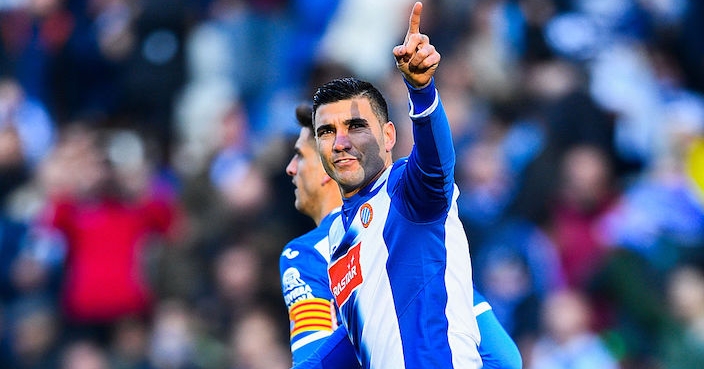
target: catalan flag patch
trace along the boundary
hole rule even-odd
[[[289,316],[291,324],[291,338],[303,332],[312,331],[333,331],[333,314],[334,308],[331,302],[325,299],[319,298],[312,298],[299,301],[293,304],[289,310]]]

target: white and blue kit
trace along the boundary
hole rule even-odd
[[[482,369],[522,369],[522,358],[517,346],[513,340],[501,325],[486,299],[474,289],[474,311],[482,338],[481,342],[478,348],[483,364]],[[296,364],[293,369],[360,369],[361,367],[356,357],[355,350],[348,337],[348,333],[343,324],[335,330],[322,344],[303,361]]]
[[[480,368],[482,364],[477,348],[480,336],[473,308],[472,275],[468,241],[457,213],[458,190],[454,182],[455,154],[448,121],[433,81],[427,86],[418,90],[408,85],[415,144],[410,155],[385,170],[381,177],[344,201],[341,214],[334,220],[330,230],[331,261],[328,270],[331,290],[340,310],[340,314],[360,362],[364,368]]]
[[[340,213],[338,208],[323,219],[319,226],[304,235],[293,240],[287,244],[280,258],[280,265],[283,293],[289,311],[291,326],[291,350],[295,369],[357,369],[361,368],[344,326],[336,327],[336,318],[334,314],[326,315],[333,297],[328,284],[327,265],[329,261],[329,245],[327,237],[332,220]],[[479,352],[485,369],[521,369],[522,360],[516,345],[500,324],[493,313],[490,304],[474,289],[474,311],[482,337]],[[322,319],[316,323],[309,324],[311,319]]]

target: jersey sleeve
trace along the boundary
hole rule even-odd
[[[348,333],[344,326],[339,326],[322,344],[304,361],[298,364],[294,365],[293,369],[361,369],[361,366],[357,358],[352,344],[348,337]]]
[[[333,331],[337,324],[336,312],[329,286],[327,274],[327,261],[315,248],[303,245],[294,239],[283,251],[280,258],[280,268],[283,296],[288,310],[290,326],[290,338],[291,350],[294,364],[302,361],[316,349]]]
[[[432,221],[446,213],[453,199],[454,181],[455,153],[449,123],[433,80],[428,86],[418,89],[411,86],[406,82],[409,94],[410,116],[413,122],[413,128],[414,146],[408,158],[408,162],[404,180],[405,211],[410,219],[418,221]]]
[[[485,369],[522,369],[522,358],[517,346],[513,340],[505,330],[498,320],[490,305],[482,295],[474,288],[474,309],[481,336],[481,341],[478,349]]]

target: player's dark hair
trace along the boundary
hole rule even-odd
[[[310,130],[311,134],[307,137],[313,144],[315,140],[315,131],[312,116],[312,106],[308,103],[302,103],[296,107],[295,113],[297,121],[300,127]]]
[[[326,104],[332,103],[357,97],[364,97],[369,100],[371,107],[381,124],[388,122],[388,108],[387,103],[380,91],[370,83],[351,77],[345,77],[332,80],[318,88],[313,97],[313,101],[312,116],[314,116],[320,106]]]
[[[302,103],[296,107],[295,112],[296,116],[299,126],[313,130],[314,124],[313,126],[312,113],[312,106],[307,103]]]

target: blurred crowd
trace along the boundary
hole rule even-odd
[[[373,82],[386,96],[400,139],[394,155],[406,156],[412,144],[405,87],[394,66],[391,48],[403,39],[410,0],[0,0],[0,368],[17,369],[272,369],[289,368],[288,319],[280,290],[278,256],[286,242],[314,227],[312,221],[294,211],[292,186],[284,171],[298,132],[294,106],[309,100],[316,86],[334,77],[351,75]],[[518,345],[528,369],[592,368],[687,369],[704,367],[704,3],[698,0],[426,0],[422,28],[444,57],[435,78],[452,125],[458,161],[459,209],[470,240],[475,282]]]

